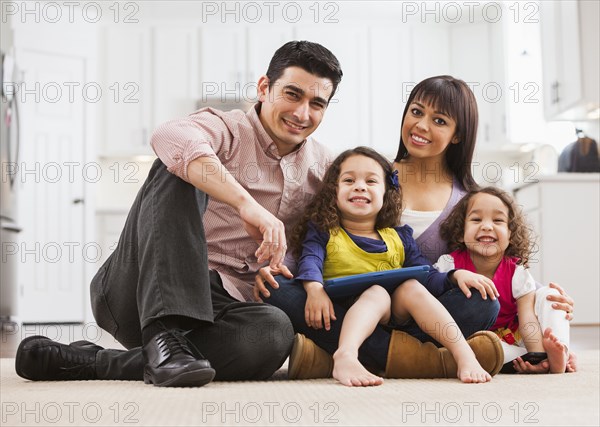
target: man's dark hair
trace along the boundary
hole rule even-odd
[[[269,89],[281,77],[286,68],[295,66],[317,76],[331,80],[333,85],[333,89],[328,101],[333,97],[341,80],[343,75],[341,67],[339,62],[332,52],[320,44],[307,41],[290,41],[279,48],[272,57],[266,75],[269,79]]]

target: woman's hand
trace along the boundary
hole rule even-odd
[[[523,374],[545,374],[549,372],[549,363],[547,359],[533,366],[530,362],[523,361],[521,357],[517,357],[517,359],[513,360],[513,366],[518,373]]]
[[[326,293],[321,283],[315,282],[305,282],[304,286],[307,293],[307,299],[305,307],[305,320],[308,326],[317,329],[322,329],[323,325],[328,332],[330,329],[331,321],[336,319],[332,302]]]
[[[551,282],[548,287],[552,288],[557,289],[560,295],[548,295],[546,299],[553,302],[552,307],[557,310],[562,310],[566,312],[565,318],[570,321],[573,319],[574,304],[574,300],[568,295],[562,287],[555,283]]]
[[[278,289],[279,286],[277,282],[273,277],[280,274],[289,279],[293,278],[292,274],[286,266],[282,264],[279,268],[273,268],[268,266],[261,268],[255,278],[255,285],[253,289],[253,294],[254,300],[262,302],[261,295],[267,298],[270,297],[270,293],[266,287],[265,281],[271,285],[274,289]]]
[[[453,279],[466,296],[468,298],[472,297],[469,288],[473,288],[480,292],[483,299],[486,300],[488,295],[489,295],[491,299],[496,300],[499,294],[492,280],[482,275],[465,270],[460,269],[453,272]]]
[[[513,366],[518,373],[529,374],[541,374],[548,373],[549,369],[549,364],[548,360],[545,360],[536,365],[532,365],[528,362],[524,362],[519,356],[517,359],[513,360]],[[575,353],[569,351],[569,354],[565,372],[569,373],[577,371],[577,358]]]

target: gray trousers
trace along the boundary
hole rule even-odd
[[[196,319],[198,326],[186,334],[216,370],[216,380],[258,380],[268,378],[281,366],[290,352],[293,340],[293,328],[287,315],[278,308],[260,303],[236,301],[225,291],[218,273],[209,269],[205,234],[202,220],[209,198],[190,184],[171,174],[160,160],[156,160],[130,211],[116,249],[99,270],[91,284],[91,299],[94,316],[99,326],[116,338],[128,351],[106,349],[99,352],[95,362],[98,379],[125,380],[142,380],[143,369],[141,329],[151,322],[164,316],[177,315]]]

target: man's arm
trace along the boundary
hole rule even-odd
[[[209,113],[203,113],[196,116],[170,121],[157,128],[152,136],[151,143],[155,152],[171,172],[188,182],[211,197],[230,205],[238,212],[244,224],[244,228],[260,246],[255,254],[259,263],[270,259],[270,265],[275,268],[281,265],[286,251],[286,243],[284,227],[282,222],[256,202],[252,197],[235,179],[226,169],[216,155],[222,147],[231,144],[231,135],[220,118]]]
[[[284,225],[281,221],[255,201],[252,197],[235,179],[227,170],[218,159],[211,157],[199,157],[189,163],[187,173],[190,183],[209,196],[229,205],[237,211],[243,221],[245,230],[260,245],[255,254],[259,263],[271,259],[270,265],[274,268],[280,266],[284,258],[287,249]]]

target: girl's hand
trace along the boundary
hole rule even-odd
[[[465,270],[459,270],[454,271],[453,277],[459,287],[468,298],[472,297],[469,288],[473,288],[479,291],[483,299],[486,300],[488,295],[489,295],[491,299],[496,300],[499,294],[492,280],[482,275]]]
[[[308,326],[317,329],[322,329],[324,324],[325,330],[330,331],[331,320],[336,320],[333,305],[330,298],[329,298],[321,284],[317,282],[305,282],[304,286],[307,292],[307,299],[305,307],[305,320]]]
[[[562,287],[555,283],[551,282],[548,287],[552,288],[557,289],[560,295],[548,295],[547,298],[548,300],[553,302],[552,307],[557,310],[562,310],[566,312],[565,318],[570,321],[573,319],[574,304],[574,300],[566,293]]]

